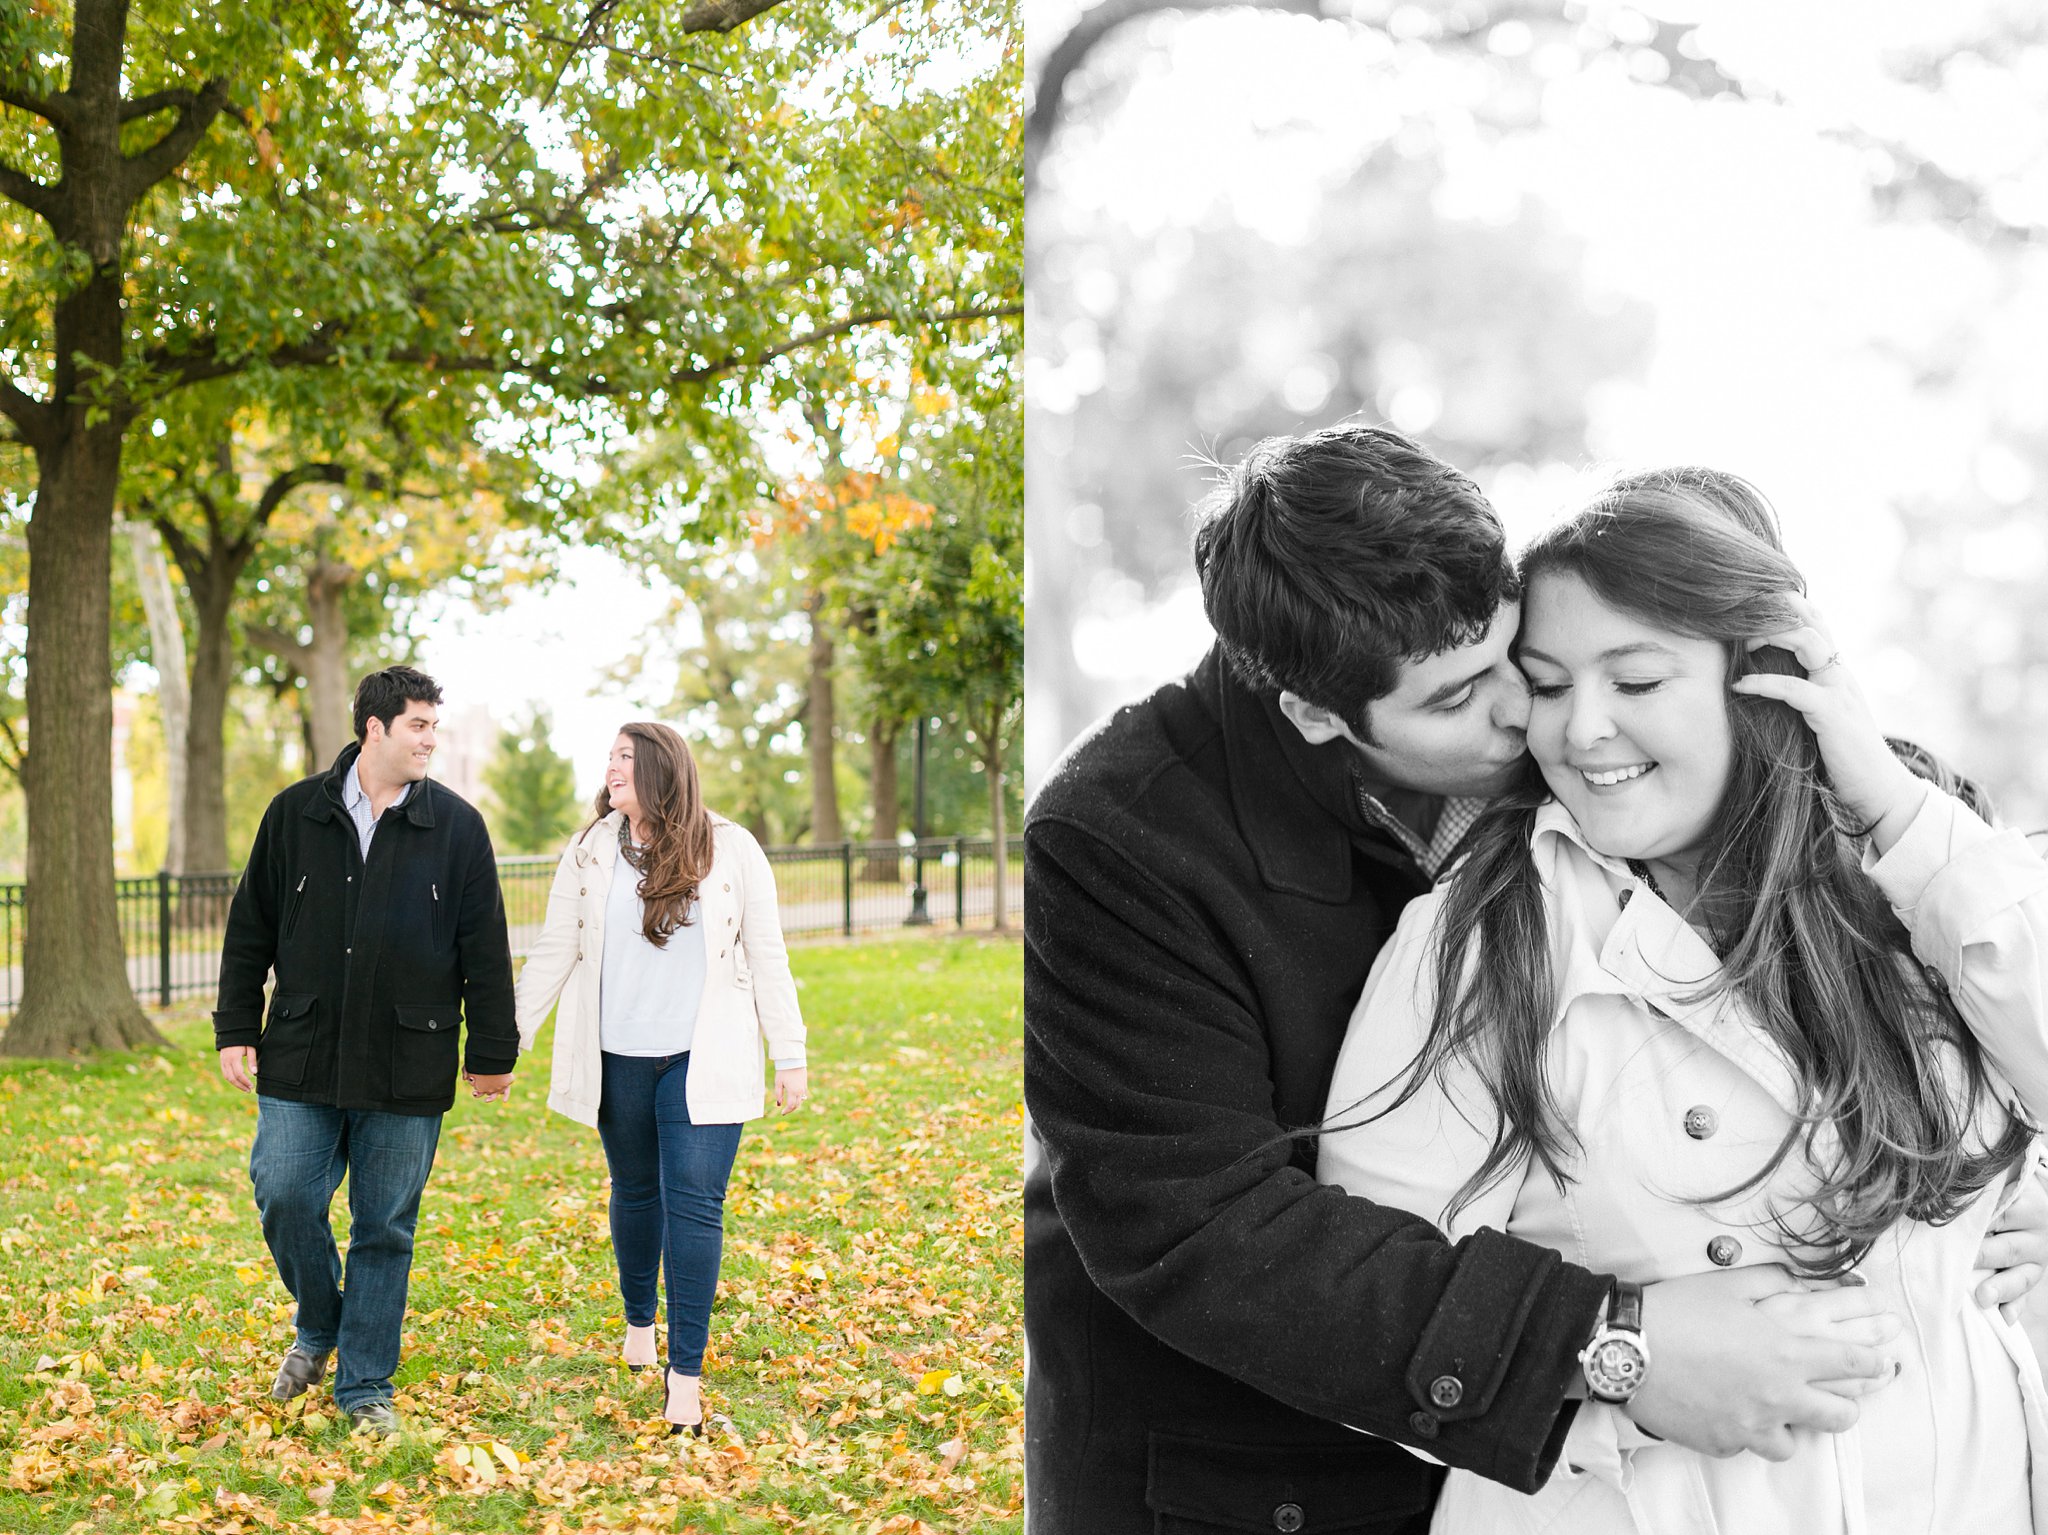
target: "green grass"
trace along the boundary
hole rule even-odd
[[[661,1434],[659,1373],[631,1376],[616,1361],[623,1324],[606,1228],[604,1161],[594,1132],[545,1111],[546,1031],[506,1105],[458,1104],[448,1117],[421,1215],[398,1404],[410,1430],[390,1446],[346,1434],[323,1387],[287,1407],[268,1401],[267,1385],[289,1336],[289,1305],[260,1239],[245,1172],[255,1106],[219,1080],[203,1010],[188,1005],[164,1016],[175,1051],[0,1068],[0,1532],[344,1530],[1013,1531],[1021,1526],[1020,959],[1014,940],[933,938],[794,951],[811,1043],[813,1101],[798,1116],[749,1123],[730,1190],[726,1255],[704,1378],[715,1431],[700,1443]]]

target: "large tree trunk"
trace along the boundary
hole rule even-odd
[[[808,702],[804,723],[811,788],[811,838],[815,845],[835,844],[844,840],[836,787],[834,746],[836,726],[833,686],[834,642],[822,616],[823,594],[814,590],[806,596],[804,607],[810,619]]]
[[[307,604],[312,637],[300,667],[307,679],[305,707],[314,771],[324,771],[354,738],[353,721],[353,692],[347,670],[348,633],[342,606],[344,590],[358,577],[354,567],[320,557],[309,570]]]
[[[120,141],[120,84],[126,5],[82,0],[74,9],[72,70],[67,95],[69,127],[58,134],[63,176],[48,192],[51,228],[68,253],[83,256],[90,274],[55,305],[49,403],[37,411],[31,436],[39,483],[30,520],[26,703],[31,748],[24,777],[28,807],[26,920],[22,1001],[0,1043],[0,1052],[18,1056],[65,1056],[88,1048],[164,1044],[130,990],[118,929],[113,860],[109,571],[122,442],[133,408],[110,382],[123,363],[122,234],[132,192]]]
[[[869,842],[895,844],[899,831],[897,748],[902,729],[901,720],[877,717],[869,729],[871,791],[873,820]],[[870,881],[900,883],[902,878],[900,855],[878,852],[869,858],[864,878]]]
[[[236,866],[227,843],[224,725],[233,672],[233,644],[228,615],[240,566],[227,570],[218,559],[185,574],[197,614],[198,630],[191,671],[191,708],[185,810],[187,832],[186,861],[180,872],[221,873]]]
[[[353,692],[347,670],[348,635],[342,595],[358,574],[354,567],[316,555],[307,573],[307,615],[312,638],[305,644],[269,626],[247,625],[244,632],[250,640],[277,655],[307,680],[300,707],[312,772],[324,772],[353,738]]]
[[[65,409],[62,433],[41,457],[38,490],[28,529],[31,597],[27,625],[27,709],[32,747],[27,764],[27,881],[22,998],[0,1049],[13,1056],[60,1057],[89,1049],[166,1044],[140,1008],[129,985],[117,922],[112,815],[109,564],[123,425],[117,417],[87,428],[83,403]],[[95,278],[89,287],[118,286],[117,276]]]
[[[152,659],[159,676],[158,701],[165,746],[167,777],[167,836],[162,868],[173,873],[186,873],[188,811],[186,806],[190,710],[186,650],[167,564],[156,528],[145,522],[124,523],[151,638]]]

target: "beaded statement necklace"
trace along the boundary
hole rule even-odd
[[[644,875],[650,848],[636,845],[632,840],[630,830],[630,819],[622,816],[618,830],[620,855],[632,869]],[[691,905],[699,899],[699,887],[693,883],[683,892],[682,905],[686,926]]]
[[[636,846],[632,840],[630,830],[630,818],[622,816],[618,828],[619,848],[620,854],[631,867],[637,871],[644,873],[647,849]]]
[[[1669,902],[1656,881],[1648,865],[1643,860],[1629,859],[1625,861],[1632,875],[1641,880],[1649,891],[1668,906]],[[1725,958],[1728,950],[1717,929],[1710,927],[1704,931],[1696,924],[1689,923],[1718,958]]]
[[[1652,894],[1663,900],[1664,895],[1647,864],[1639,859],[1627,859],[1626,864],[1631,873],[1645,884]]]

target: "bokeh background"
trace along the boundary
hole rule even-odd
[[[1709,5],[1546,3],[1161,5],[1145,0],[1028,0],[1027,791],[1090,720],[1191,665],[1208,643],[1187,551],[1191,504],[1255,439],[1360,415],[1402,427],[1475,476],[1522,541],[1613,468],[1700,461],[1750,476],[1778,505],[1790,543],[1888,727],[1929,744],[1993,788],[2009,820],[2036,829],[2048,815],[2048,17],[2033,3],[1721,0]]]

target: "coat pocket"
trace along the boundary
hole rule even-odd
[[[268,1017],[257,1046],[258,1089],[266,1085],[296,1089],[303,1083],[316,1033],[318,1010],[315,994],[277,994],[272,997]]]
[[[438,1004],[398,1004],[395,1009],[397,1026],[393,1036],[391,1081],[393,1098],[403,1100],[430,1100],[450,1097],[454,1091],[458,1065],[460,1006],[453,1002]]]
[[[288,894],[280,930],[280,942],[290,939],[295,931],[303,905],[309,876],[302,873],[293,890]]]
[[[1359,1445],[1298,1444],[1257,1445],[1154,1432],[1150,1434],[1146,1502],[1153,1512],[1155,1535],[1211,1535],[1215,1532],[1355,1532],[1359,1535],[1420,1535],[1427,1530],[1441,1472],[1393,1445],[1361,1435]]]

